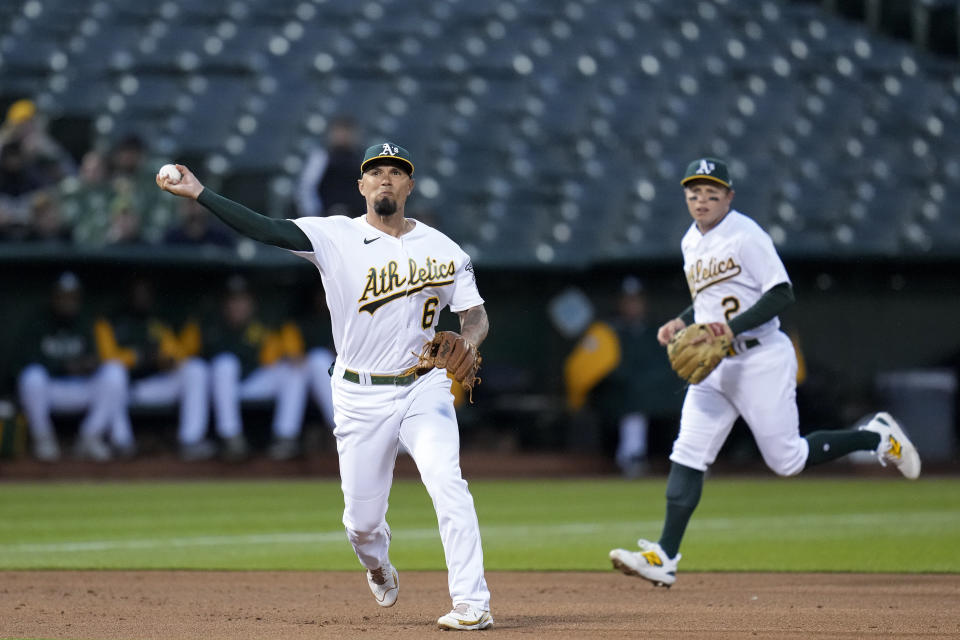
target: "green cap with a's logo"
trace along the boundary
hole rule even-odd
[[[390,142],[384,142],[369,147],[366,151],[361,166],[361,173],[378,164],[394,164],[406,169],[411,176],[415,170],[409,152],[402,147]]]
[[[715,158],[708,157],[695,160],[688,165],[684,177],[681,181],[682,186],[693,180],[704,179],[714,181],[728,188],[732,188],[732,182],[727,165],[724,161]]]

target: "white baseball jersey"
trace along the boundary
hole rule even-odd
[[[347,369],[377,373],[398,373],[413,365],[424,343],[433,337],[441,309],[448,305],[452,311],[457,312],[482,304],[469,257],[457,244],[440,232],[417,220],[413,230],[397,238],[373,227],[362,217],[333,216],[321,218],[301,218],[294,221],[310,240],[314,248],[313,252],[293,252],[316,265],[321,275],[331,316],[332,332],[338,360]]]
[[[680,429],[670,457],[672,461],[694,469],[704,470],[713,463],[738,416],[742,416],[753,434],[766,464],[779,475],[792,475],[802,470],[809,452],[807,442],[798,434],[799,421],[795,393],[797,363],[791,340],[779,330],[779,318],[774,318],[737,336],[736,342],[744,347],[734,356],[726,358],[700,383],[688,387],[681,416]],[[753,305],[770,288],[790,280],[769,236],[749,217],[731,209],[720,223],[703,235],[694,223],[682,239],[684,267],[694,304],[695,322],[729,321]],[[745,340],[749,338],[757,339],[751,346]]]
[[[447,305],[456,313],[482,304],[468,256],[447,236],[417,220],[415,228],[398,239],[373,227],[364,218],[326,217],[294,220],[310,240],[314,251],[294,252],[318,266],[324,285],[338,360],[330,386],[344,505],[343,523],[360,564],[371,570],[389,563],[390,530],[386,518],[395,459],[401,444],[420,468],[431,470],[421,476],[435,507],[448,570],[448,585],[452,602],[489,609],[490,594],[485,581],[479,526],[470,493],[459,468],[459,436],[449,377],[437,368],[403,385],[373,385],[361,374],[398,374],[415,364],[424,343],[433,337],[440,312]],[[344,368],[360,373],[359,382],[344,379]]]
[[[693,223],[681,241],[685,273],[693,302],[695,322],[728,322],[737,315],[754,305],[763,294],[778,284],[791,281],[769,235],[752,219],[735,210],[731,210],[720,223],[703,235]],[[747,338],[765,335],[779,328],[779,318],[774,318],[739,335]]]

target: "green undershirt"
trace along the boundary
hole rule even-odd
[[[295,251],[313,251],[312,243],[296,223],[291,220],[267,217],[205,188],[196,200],[213,213],[226,224],[243,235],[260,242]]]
[[[795,300],[790,283],[784,282],[773,287],[762,295],[755,304],[728,322],[734,335],[738,335],[743,332],[761,325],[775,317]],[[687,325],[694,323],[694,308],[692,304],[678,316]]]

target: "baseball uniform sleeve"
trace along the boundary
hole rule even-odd
[[[312,250],[302,251],[292,250],[292,253],[307,260],[318,267],[321,273],[326,273],[331,264],[329,257],[333,255],[336,250],[337,242],[341,220],[349,220],[341,215],[331,217],[307,217],[292,220],[307,238],[312,246]]]
[[[240,204],[222,196],[208,189],[204,189],[198,196],[197,201],[217,216],[226,224],[243,235],[264,243],[292,250],[306,250],[307,240],[298,228],[288,220],[271,218],[258,213]]]
[[[468,255],[459,249],[458,267],[454,279],[454,290],[449,305],[450,310],[456,313],[482,304],[485,300],[480,296],[477,286],[474,268]]]
[[[769,235],[758,228],[755,233],[746,238],[741,247],[740,252],[744,264],[749,265],[749,271],[761,292],[765,293],[780,283],[792,283]]]

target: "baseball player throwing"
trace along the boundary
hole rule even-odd
[[[440,311],[446,306],[459,315],[461,330],[453,356],[445,364],[453,372],[478,355],[476,348],[487,335],[488,321],[469,257],[445,235],[404,215],[404,204],[414,188],[414,165],[408,152],[390,141],[368,148],[360,167],[359,190],[366,202],[366,214],[355,218],[340,216],[283,220],[262,216],[203,187],[187,167],[178,164],[179,181],[158,174],[157,185],[174,194],[195,199],[236,230],[256,240],[285,248],[313,263],[320,272],[330,313],[337,358],[331,369],[335,430],[345,507],[343,517],[347,535],[362,566],[367,569],[367,582],[379,606],[395,605],[399,588],[398,573],[389,560],[390,530],[385,518],[398,446],[401,442],[415,461],[435,507],[448,570],[448,585],[454,609],[437,620],[441,628],[477,630],[492,626],[478,522],[472,498],[459,467],[459,436],[449,377],[442,368],[417,371],[418,355],[434,334]]]
[[[777,475],[792,476],[811,466],[860,450],[875,451],[881,464],[893,463],[909,480],[919,477],[921,463],[917,451],[895,420],[888,413],[878,413],[856,430],[818,431],[801,438],[795,394],[797,362],[791,340],[779,330],[778,314],[794,300],[790,280],[769,236],[752,219],[731,208],[734,192],[726,163],[713,157],[693,160],[681,182],[693,223],[681,241],[684,267],[693,305],[658,329],[658,341],[673,353],[684,340],[682,330],[697,331],[690,344],[718,343],[726,346],[713,371],[703,371],[704,358],[697,356],[692,363],[700,369],[685,377],[693,382],[688,388],[683,405],[679,432],[673,446],[666,490],[666,516],[659,542],[638,540],[639,552],[616,548],[609,553],[613,566],[628,575],[637,576],[667,588],[675,582],[681,539],[701,496],[705,470],[712,464],[738,416],[742,415],[753,434],[765,462]],[[690,363],[690,357],[677,360]]]

